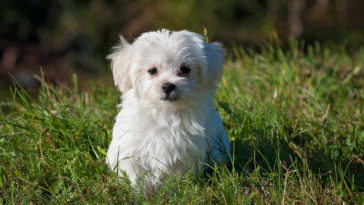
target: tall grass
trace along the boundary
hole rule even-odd
[[[348,52],[346,47],[327,48],[318,44],[302,49],[296,42],[292,42],[286,52],[268,44],[257,51],[240,47],[235,47],[225,63],[225,72],[215,97],[216,107],[224,122],[233,150],[231,166],[213,166],[210,173],[196,177],[190,176],[169,178],[158,194],[145,197],[137,190],[132,189],[128,180],[121,180],[107,168],[104,162],[106,149],[111,139],[111,131],[116,113],[120,94],[115,88],[96,85],[86,91],[79,91],[76,79],[72,87],[55,87],[43,82],[38,95],[31,96],[19,86],[13,86],[10,98],[0,101],[0,203],[127,203],[185,203],[190,204],[211,203],[232,204],[265,203],[282,204],[303,203],[307,204],[356,203],[361,205],[364,201],[364,102],[364,47]]]

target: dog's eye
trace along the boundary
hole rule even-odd
[[[155,75],[157,72],[157,68],[153,67],[154,68],[150,68],[148,71],[149,74],[151,75]]]
[[[190,73],[191,69],[186,66],[181,66],[180,71],[179,70],[178,75],[185,75],[189,73]]]

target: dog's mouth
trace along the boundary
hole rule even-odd
[[[166,101],[172,102],[177,100],[179,98],[177,97],[179,96],[175,95],[168,94],[163,97],[161,97],[161,100]]]

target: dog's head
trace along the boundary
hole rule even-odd
[[[195,101],[199,99],[206,94],[211,94],[215,89],[221,77],[223,69],[223,57],[224,53],[221,45],[217,43],[206,43],[201,35],[187,31],[182,31],[174,32],[167,30],[144,33],[131,44],[121,37],[121,44],[115,47],[113,53],[108,56],[111,61],[111,65],[115,84],[124,94],[134,88],[137,97],[147,101],[152,104],[168,103],[171,104],[182,104]]]

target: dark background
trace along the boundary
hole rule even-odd
[[[92,82],[96,79],[107,84],[111,84],[109,67],[105,57],[110,51],[111,47],[117,43],[119,33],[129,40],[133,40],[142,32],[163,28],[179,30],[186,29],[203,34],[203,28],[207,28],[209,40],[217,40],[224,43],[227,48],[234,45],[255,47],[274,42],[279,44],[283,47],[291,39],[297,39],[307,45],[314,42],[337,45],[361,46],[364,41],[364,1],[360,0],[226,0],[222,1],[200,0],[120,0],[1,0],[0,7],[0,90],[7,90],[12,83],[12,76],[22,85],[27,88],[36,88],[39,84],[34,74],[39,75],[41,67],[47,79],[57,85],[69,82],[72,78],[72,73],[77,73],[80,82]]]

